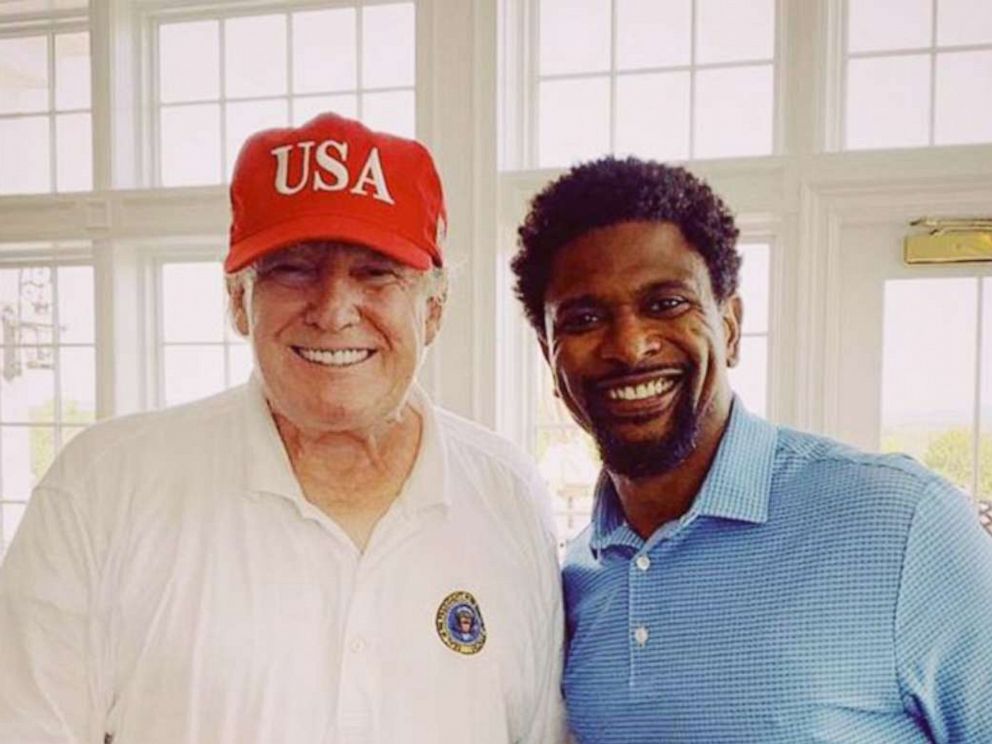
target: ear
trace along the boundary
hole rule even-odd
[[[444,298],[436,296],[427,297],[427,314],[425,320],[425,346],[429,346],[434,340],[440,330],[444,307]]]
[[[743,304],[739,295],[735,294],[721,304],[721,312],[725,335],[726,361],[728,367],[735,367],[739,360],[739,352],[743,314]]]
[[[250,328],[245,299],[245,285],[243,281],[237,282],[228,282],[227,286],[231,316],[235,327],[238,333],[245,338],[249,337]]]

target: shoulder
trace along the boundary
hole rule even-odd
[[[204,453],[207,442],[215,442],[237,426],[237,417],[242,409],[246,395],[244,387],[238,387],[206,399],[157,411],[127,415],[100,422],[86,429],[67,443],[41,482],[40,486],[71,491],[96,477],[111,477],[126,471],[168,468],[187,458],[192,453]]]
[[[549,493],[533,460],[512,442],[487,428],[441,408],[434,407],[440,437],[443,442],[450,472],[460,483],[472,486],[472,490],[496,513],[513,522],[523,518],[532,524],[540,524],[544,535],[554,535]]]
[[[516,445],[506,438],[483,426],[439,407],[434,408],[439,430],[448,452],[469,462],[487,465],[504,471],[507,475],[527,481],[537,476],[536,467],[531,459]]]
[[[861,450],[827,437],[780,427],[776,450],[775,473],[779,479],[808,478],[821,485],[834,484],[839,488],[865,488],[903,494],[911,498],[918,498],[928,491],[945,483],[942,478],[909,456],[901,453],[874,453]]]

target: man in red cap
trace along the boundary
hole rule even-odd
[[[268,130],[250,138],[239,156],[231,188],[233,218],[226,272],[234,323],[252,342],[256,371],[248,385],[191,405],[99,424],[71,441],[36,490],[0,575],[0,743],[214,744],[410,743],[547,744],[560,738],[559,686],[562,621],[556,559],[544,491],[534,467],[495,435],[433,406],[413,377],[440,324],[445,295],[442,244],[445,214],[440,182],[429,153],[418,143],[370,131],[360,124],[328,113],[298,128]],[[458,612],[475,618],[469,633],[456,634]]]

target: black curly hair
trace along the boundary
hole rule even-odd
[[[685,237],[705,260],[715,297],[720,301],[727,299],[737,290],[741,258],[736,249],[737,229],[730,211],[705,183],[683,168],[630,157],[625,159],[606,157],[578,165],[549,185],[532,199],[528,215],[518,230],[519,248],[510,265],[516,277],[515,293],[523,305],[528,320],[540,337],[544,336],[544,295],[550,280],[552,262],[560,247],[592,229],[630,221],[666,221],[678,225]]]

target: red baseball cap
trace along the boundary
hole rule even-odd
[[[442,244],[446,230],[446,213],[440,179],[429,151],[418,142],[370,130],[359,122],[326,112],[297,128],[268,129],[250,136],[241,148],[235,167],[230,189],[232,211],[229,250],[224,266],[226,272],[235,272],[267,254],[303,241],[332,240],[363,245],[419,270],[442,265]]]

